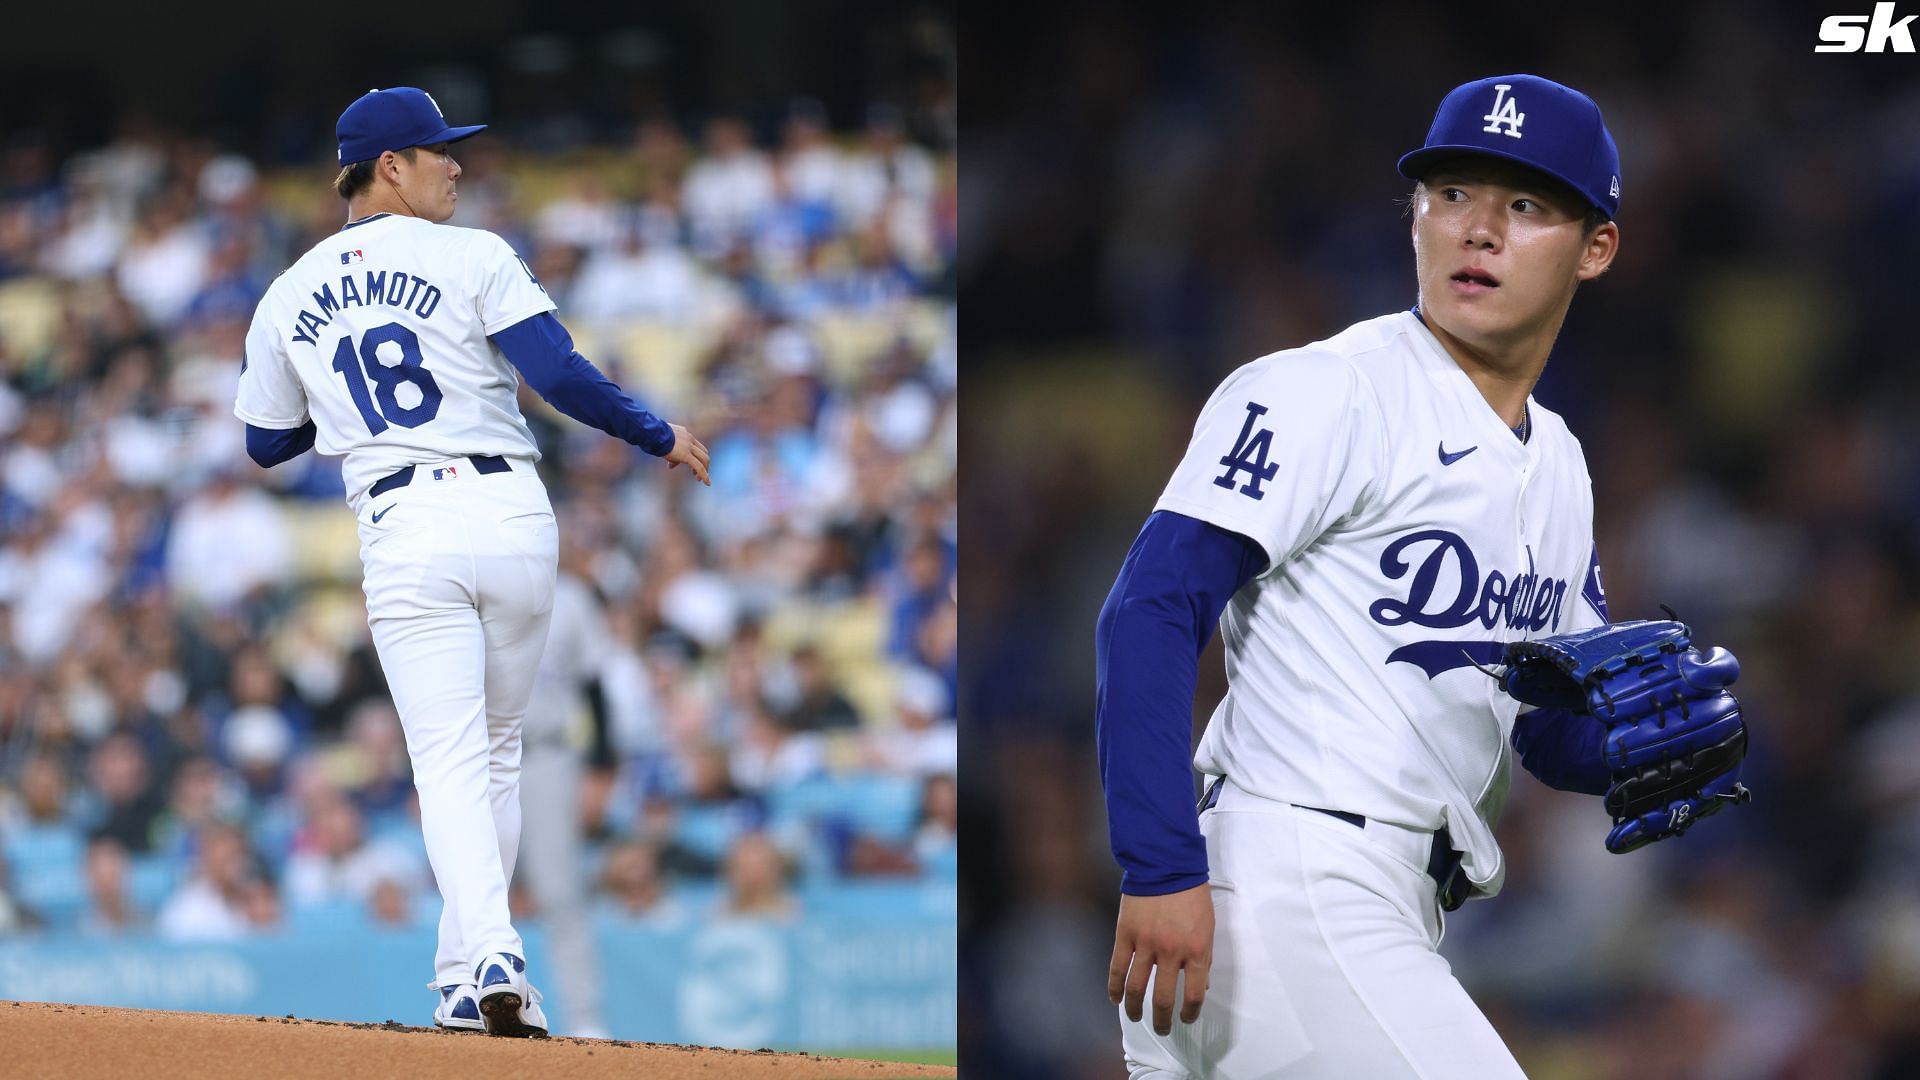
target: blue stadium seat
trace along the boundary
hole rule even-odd
[[[427,861],[427,853],[420,824],[406,811],[391,811],[367,815],[362,829],[369,845],[389,845],[417,854],[423,866]]]
[[[838,873],[837,852],[833,839],[826,829],[813,827],[810,823],[797,819],[774,836],[783,849],[788,853],[798,875],[803,878],[830,878]]]
[[[323,934],[351,932],[366,928],[372,922],[364,904],[350,900],[329,902],[305,906],[287,904],[284,909],[285,928],[290,932]]]
[[[715,907],[726,890],[718,881],[687,881],[675,880],[668,885],[669,893],[679,901],[695,920],[704,919]]]
[[[16,879],[28,870],[56,863],[67,863],[78,867],[84,858],[85,838],[77,827],[63,823],[55,825],[32,825],[8,831],[5,841],[5,853]]]
[[[932,879],[952,885],[958,881],[958,868],[957,845],[950,845],[940,851],[922,860],[922,864],[926,872]]]
[[[674,838],[688,849],[704,857],[717,860],[722,859],[735,840],[743,831],[744,824],[741,814],[734,808],[726,806],[698,805],[686,805],[677,809]]]
[[[32,826],[11,831],[5,839],[5,850],[15,894],[27,907],[53,924],[64,925],[75,920],[87,904],[84,865],[85,839],[77,828],[64,825]]]
[[[769,790],[770,818],[776,828],[791,827],[797,819],[816,824],[832,821],[844,822],[859,832],[893,844],[909,840],[919,813],[921,783],[916,778],[881,774],[864,774],[850,777],[817,777]]]
[[[186,867],[164,856],[151,855],[134,857],[129,860],[127,888],[129,899],[137,910],[150,914],[157,911],[187,874]]]
[[[292,804],[278,803],[253,816],[248,825],[249,838],[255,853],[277,868],[291,852],[294,839],[304,823],[301,813]]]

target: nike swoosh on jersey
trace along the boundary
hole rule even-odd
[[[378,511],[372,514],[371,519],[373,523],[379,523],[384,515],[392,509],[395,504],[390,504],[389,506]]]
[[[1444,466],[1449,466],[1477,450],[1477,444],[1461,451],[1450,453],[1445,450],[1443,442],[1439,446],[1439,461]]]

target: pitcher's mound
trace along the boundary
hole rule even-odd
[[[896,1077],[955,1077],[952,1067],[823,1058],[805,1054],[733,1050],[567,1038],[524,1040],[409,1026],[176,1012],[23,1002],[0,1002],[0,1046],[6,1047],[0,1071],[12,1076],[92,1078],[136,1074],[144,1077],[347,1078],[398,1077],[420,1080],[436,1077],[511,1076],[562,1076],[575,1080],[605,1077],[718,1078],[841,1078],[867,1080]]]

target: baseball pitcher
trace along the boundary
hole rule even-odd
[[[434,1021],[445,1028],[544,1037],[548,1024],[527,974],[524,947],[510,920],[507,895],[519,844],[521,731],[553,606],[557,553],[555,517],[534,465],[541,455],[515,401],[520,377],[562,412],[707,478],[708,450],[686,430],[644,411],[575,351],[544,289],[506,242],[485,230],[450,227],[461,170],[448,148],[485,126],[450,126],[431,96],[417,88],[374,89],[351,104],[338,119],[339,192],[350,220],[274,280],[253,316],[234,412],[247,426],[248,454],[266,468],[311,449],[342,456],[349,503],[358,519],[369,623],[407,738],[430,862],[444,902],[431,986],[440,993]]]
[[[1592,488],[1581,448],[1562,420],[1531,397],[1578,286],[1604,274],[1620,249],[1621,164],[1598,106],[1583,93],[1533,75],[1467,82],[1443,99],[1424,145],[1398,161],[1413,187],[1411,235],[1419,294],[1413,309],[1363,321],[1326,340],[1261,357],[1231,373],[1205,404],[1187,451],[1130,551],[1097,622],[1097,739],[1114,855],[1125,872],[1108,995],[1121,1009],[1125,1055],[1133,1078],[1520,1077],[1519,1066],[1437,951],[1447,910],[1499,891],[1506,868],[1493,831],[1507,797],[1512,754],[1550,786],[1605,796],[1614,852],[1683,833],[1698,819],[1748,797],[1737,776],[1747,739],[1730,685],[1739,667],[1725,650],[1700,651],[1678,621],[1610,624],[1594,545]],[[1224,640],[1229,688],[1194,755],[1204,791],[1196,814],[1187,754],[1197,658],[1217,623]]]

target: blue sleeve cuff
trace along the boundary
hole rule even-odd
[[[534,390],[563,414],[637,446],[657,457],[672,451],[676,437],[670,425],[642,407],[576,351],[564,326],[549,312],[542,312],[491,335],[493,340]]]
[[[311,419],[299,427],[288,429],[269,429],[246,425],[246,447],[249,457],[265,469],[298,456],[314,446],[317,433],[316,424]]]
[[[1540,708],[1516,717],[1512,734],[1512,744],[1526,769],[1545,784],[1556,789],[1603,796],[1611,785],[1612,777],[1604,757],[1606,728],[1603,722],[1589,714],[1561,708]]]
[[[1123,871],[1121,892],[1128,895],[1145,896],[1167,895],[1196,887],[1209,882],[1209,874],[1205,872],[1157,877],[1148,877]],[[1204,841],[1202,847],[1202,858],[1204,861]]]
[[[1123,873],[1121,891],[1135,895],[1160,895],[1190,888],[1208,880],[1205,844],[1199,830],[1191,765],[1192,704],[1199,658],[1230,598],[1267,566],[1267,554],[1249,538],[1176,513],[1154,512],[1131,548],[1096,623],[1096,741],[1108,812],[1111,847]]]

